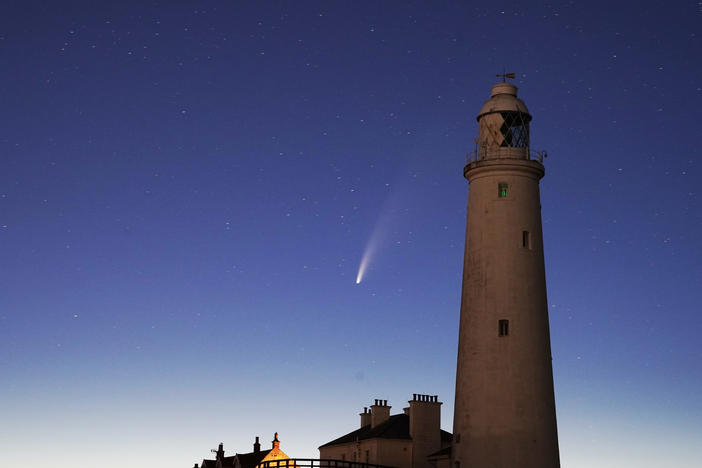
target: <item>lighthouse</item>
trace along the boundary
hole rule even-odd
[[[525,103],[517,97],[517,87],[504,81],[491,87],[491,96],[482,107],[477,117],[479,133],[475,150],[469,156],[463,173],[469,183],[469,190],[460,318],[452,455],[452,468],[556,468],[560,466],[557,433],[545,275],[539,182],[544,175],[542,156],[529,151],[529,125],[532,118]]]

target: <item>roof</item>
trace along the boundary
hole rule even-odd
[[[260,463],[271,450],[262,450],[257,452],[253,452],[241,454],[236,454],[237,458],[238,457],[241,468],[253,468]]]
[[[222,468],[233,468],[235,465],[235,459],[238,458],[241,468],[255,468],[261,461],[271,450],[260,450],[262,451],[242,454],[237,454],[234,456],[227,456],[222,458]],[[217,468],[216,460],[203,459],[200,468]]]
[[[400,439],[411,439],[409,431],[409,416],[405,414],[391,415],[387,420],[373,428],[369,424],[338,438],[320,446],[323,447],[348,443],[368,439],[377,438]]]
[[[498,83],[492,87],[491,94],[491,98],[487,100],[481,109],[478,115],[478,120],[484,115],[489,113],[506,111],[519,112],[527,115],[529,120],[531,120],[528,109],[524,102],[517,97],[517,87],[509,83]]]
[[[355,442],[361,440],[377,438],[392,439],[402,439],[411,440],[409,425],[409,415],[403,413],[390,416],[389,419],[373,428],[369,424],[363,427],[322,445],[319,448]],[[450,442],[452,439],[452,434],[441,429],[441,438],[442,442]]]
[[[223,457],[222,462],[222,468],[233,468],[235,465],[235,456],[229,456],[227,457]],[[199,468],[216,468],[217,462],[214,460],[203,459],[202,463]]]

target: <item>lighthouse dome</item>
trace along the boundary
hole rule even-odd
[[[529,115],[528,119],[531,119],[528,109],[524,102],[516,96],[518,88],[510,83],[502,82],[493,86],[491,90],[491,98],[487,100],[480,110],[477,119],[479,120],[483,115],[495,112],[517,112]]]
[[[529,124],[532,119],[527,107],[522,100],[517,97],[517,87],[510,83],[502,82],[493,86],[491,90],[491,98],[483,105],[477,118],[479,125],[478,147],[476,149],[477,159],[529,159]]]

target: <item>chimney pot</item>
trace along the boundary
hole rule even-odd
[[[361,416],[360,427],[362,428],[368,425],[372,424],[372,418],[371,411],[366,407],[364,407],[363,412],[359,415]]]
[[[370,412],[370,418],[371,428],[374,428],[385,421],[389,418],[390,406],[387,405],[387,400],[377,399],[375,405],[371,407]]]

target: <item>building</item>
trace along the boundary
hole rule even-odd
[[[409,406],[400,414],[390,415],[391,407],[387,405],[387,400],[375,400],[375,404],[360,413],[360,428],[320,446],[320,458],[390,466],[401,468],[431,468],[445,459],[448,466],[449,452],[441,454],[442,449],[450,449],[451,434],[440,429],[440,404],[437,396],[414,394]]]
[[[280,442],[278,438],[278,433],[275,433],[272,443],[272,448],[268,450],[262,450],[259,441],[259,437],[255,438],[252,452],[240,454],[238,453],[233,456],[228,457],[224,455],[223,443],[220,443],[218,448],[215,452],[217,457],[213,460],[203,459],[201,465],[195,464],[193,468],[255,468],[267,462],[272,462],[278,460],[291,460],[280,448]],[[288,466],[295,467],[294,463]]]
[[[504,81],[492,87],[490,99],[483,105],[477,117],[479,129],[478,145],[464,169],[464,175],[469,183],[469,192],[459,336],[452,456],[454,468],[555,468],[560,467],[556,422],[546,290],[539,185],[544,173],[541,154],[531,154],[529,146],[529,125],[532,118],[524,102],[517,97],[517,87]]]

